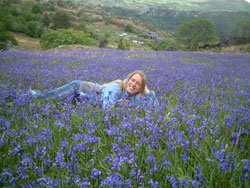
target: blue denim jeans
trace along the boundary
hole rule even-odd
[[[85,96],[86,96],[90,95],[93,91],[97,93],[101,92],[101,85],[95,83],[78,80],[75,80],[61,87],[55,89],[51,91],[46,92],[42,92],[34,90],[31,90],[30,93],[35,99],[52,99],[57,98],[62,99],[67,98],[72,96],[76,97],[80,95]]]

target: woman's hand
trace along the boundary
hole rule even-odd
[[[147,85],[146,87],[145,85],[144,94],[149,94],[150,92],[148,88],[147,89]]]

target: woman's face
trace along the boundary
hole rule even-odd
[[[128,93],[133,95],[138,93],[142,92],[142,77],[138,74],[134,74],[129,80],[127,84],[127,91]]]

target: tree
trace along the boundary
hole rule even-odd
[[[41,5],[37,4],[35,4],[32,8],[32,12],[36,14],[42,13],[41,14],[43,13],[43,9]]]
[[[132,33],[134,32],[134,28],[131,24],[127,24],[129,25],[126,25],[125,29],[123,29],[127,32]]]
[[[27,29],[28,29],[27,33],[29,36],[36,37],[40,37],[43,31],[42,32],[42,28],[41,28],[39,23],[35,21],[31,21],[27,23]]]
[[[71,18],[67,13],[62,11],[58,11],[58,13],[57,11],[53,18],[54,27],[55,29],[62,28],[64,29],[72,27],[71,26]]]
[[[216,28],[214,23],[212,20],[205,18],[199,18],[186,22],[182,24],[178,27],[177,38],[180,42],[182,42],[186,45],[187,45],[190,50],[196,50],[199,46],[199,44],[204,43],[208,43],[213,42],[217,40],[216,35]]]
[[[3,29],[5,28],[1,28],[0,33],[0,50],[6,47],[7,42],[10,41],[15,45],[19,44],[18,43],[14,36],[6,31]],[[0,25],[2,25],[1,23]]]
[[[45,27],[46,25],[47,30],[51,22],[51,20],[48,14],[46,12],[42,18],[42,20],[41,20],[44,25]]]
[[[102,38],[99,42],[99,48],[103,48],[107,46],[108,45],[108,41],[105,37],[103,40]]]
[[[118,43],[118,47],[117,48],[121,50],[130,50],[130,46],[129,42],[125,41],[127,40],[120,39]]]
[[[235,26],[230,35],[230,40],[233,42],[231,43],[240,44],[250,43],[250,19],[248,19],[244,18],[246,19],[241,19],[237,21],[236,22]]]

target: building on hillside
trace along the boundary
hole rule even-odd
[[[165,40],[164,39],[163,37],[159,37],[158,33],[157,32],[149,31],[147,33],[149,39],[151,39],[155,41]]]
[[[150,39],[155,40],[157,40],[158,36],[158,33],[157,32],[149,31],[147,33]]]

